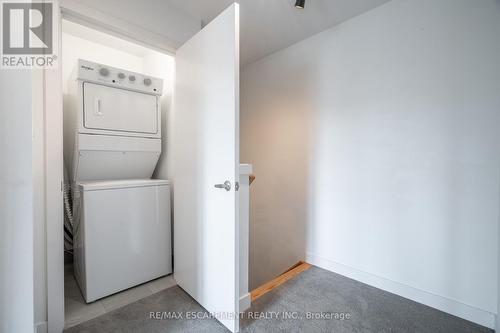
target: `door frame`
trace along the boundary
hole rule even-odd
[[[39,154],[44,158],[42,179],[33,179],[34,182],[41,182],[44,186],[44,198],[33,198],[44,201],[40,204],[45,208],[46,244],[46,300],[47,322],[46,331],[50,333],[59,333],[63,331],[65,323],[64,306],[64,236],[63,232],[64,210],[62,203],[63,179],[63,104],[62,73],[61,62],[57,68],[43,69],[42,77],[33,84],[33,90],[42,89],[43,101],[43,134],[40,139],[44,142],[34,146],[34,153]],[[62,57],[62,19],[68,20],[114,36],[175,57],[175,50],[171,42],[157,34],[70,0],[52,0],[56,10],[56,16],[54,20],[54,28],[57,32],[58,44],[58,57]],[[36,330],[46,330],[39,327],[43,323],[34,323]]]

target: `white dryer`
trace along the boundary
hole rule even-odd
[[[161,152],[161,117],[160,98],[162,90],[162,80],[148,76],[83,60],[79,60],[68,85],[68,93],[65,97],[64,114],[64,155],[72,180],[76,181],[151,178]]]
[[[160,99],[163,80],[140,74],[83,60],[79,60],[70,80],[64,108],[64,154],[73,189],[74,243],[74,274],[86,301],[90,302],[172,272],[170,221],[170,184],[167,180],[150,180],[161,153],[161,118]]]

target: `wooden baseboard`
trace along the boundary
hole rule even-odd
[[[251,291],[251,300],[253,301],[259,297],[263,295],[294,277],[310,268],[312,266],[305,262],[301,261],[291,267],[286,271],[277,277],[261,286]]]

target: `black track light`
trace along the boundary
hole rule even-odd
[[[300,9],[304,9],[305,5],[305,0],[296,0],[295,7]]]

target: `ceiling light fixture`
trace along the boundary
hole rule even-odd
[[[305,0],[296,0],[295,7],[300,9],[304,9],[305,5]]]

